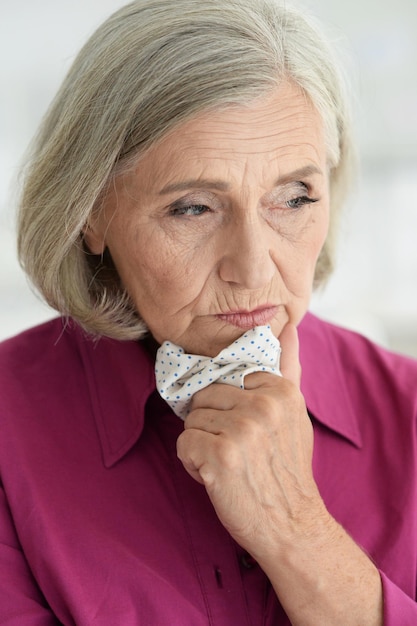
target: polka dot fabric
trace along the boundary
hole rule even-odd
[[[232,385],[244,389],[244,376],[250,373],[264,371],[280,375],[279,364],[281,348],[278,340],[273,334],[269,325],[255,328],[247,332],[213,358],[198,355],[186,354],[182,348],[168,341],[164,342],[158,350],[157,355],[155,369],[157,389],[161,396],[178,416],[184,420],[189,411],[189,407],[193,394],[215,382]]]

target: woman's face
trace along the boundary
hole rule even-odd
[[[91,251],[98,254],[107,246],[122,280],[143,319],[158,343],[169,339],[189,352],[213,356],[250,328],[269,323],[277,337],[289,320],[296,325],[306,312],[310,298],[316,262],[327,234],[329,214],[328,179],[322,121],[305,96],[292,83],[281,84],[273,94],[246,106],[235,106],[199,115],[178,127],[143,156],[132,171],[118,178],[97,221],[93,223],[86,236]]]

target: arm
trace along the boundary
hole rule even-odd
[[[244,390],[214,384],[195,396],[193,410],[185,422],[185,430],[178,440],[178,454],[185,467],[194,478],[205,485],[220,520],[237,542],[255,558],[268,576],[292,624],[299,626],[331,625],[335,624],[377,626],[383,624],[383,606],[381,578],[373,563],[329,514],[322,500],[312,474],[313,432],[303,399],[298,388],[299,370],[295,327],[288,326],[280,338],[283,349],[283,379],[260,373],[247,376]]]
[[[0,488],[0,623],[9,626],[56,626],[60,624],[50,611],[32,575],[19,543],[3,489]]]

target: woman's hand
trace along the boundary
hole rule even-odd
[[[265,373],[256,373],[246,376],[244,390],[221,384],[213,384],[194,396],[191,411],[185,421],[185,429],[177,441],[178,456],[191,476],[204,485],[221,522],[237,542],[253,556],[268,576],[292,624],[298,626],[336,625],[353,626],[378,626],[382,624],[382,593],[379,573],[370,560],[330,515],[321,498],[312,474],[313,430],[299,386],[300,378],[297,331],[293,325],[288,324],[279,337],[282,349],[281,368],[283,378]]]
[[[256,558],[261,558],[260,550],[270,551],[271,545],[275,545],[277,532],[283,537],[286,528],[299,523],[307,527],[309,517],[324,509],[313,478],[311,465],[313,442],[312,426],[299,388],[300,368],[298,357],[298,341],[296,328],[288,323],[281,335],[282,358],[281,362],[282,378],[269,373],[254,373],[245,377],[245,390],[222,384],[213,384],[194,396],[192,410],[185,421],[185,430],[178,440],[178,454],[186,469],[196,480],[204,484],[221,521],[236,541]]]

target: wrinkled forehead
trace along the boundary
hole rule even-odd
[[[137,163],[137,172],[142,172],[144,179],[155,181],[162,185],[185,169],[217,169],[227,162],[232,168],[234,163],[239,164],[244,160],[251,166],[270,163],[281,170],[312,165],[326,169],[326,153],[323,123],[321,117],[303,91],[291,83],[285,83],[267,95],[242,105],[232,105],[199,113],[169,132],[140,158]]]

